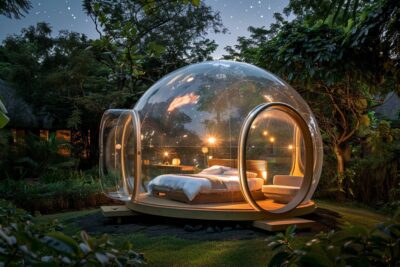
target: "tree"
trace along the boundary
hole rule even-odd
[[[355,20],[358,12],[372,1],[366,0],[321,0],[317,1],[311,0],[290,0],[288,5],[284,8],[283,13],[287,15],[292,14],[299,18],[316,21],[320,19],[328,21],[333,24],[347,24],[348,19],[352,19]]]
[[[351,156],[351,143],[357,136],[360,126],[369,127],[370,109],[380,104],[376,97],[394,90],[399,92],[399,13],[398,2],[391,0],[381,0],[359,11],[356,20],[349,19],[347,24],[335,23],[331,20],[319,19],[320,15],[311,16],[307,13],[290,22],[278,20],[273,31],[269,33],[267,40],[258,43],[250,37],[248,41],[242,38],[238,40],[239,44],[233,52],[228,50],[230,54],[276,72],[287,80],[306,98],[317,118],[325,140],[336,157],[337,163],[337,189],[340,193],[345,191],[344,184],[346,165]]]
[[[86,142],[79,145],[90,149],[90,157],[93,165],[97,161],[98,137],[98,127],[102,113],[107,109],[115,107],[124,108],[131,108],[144,90],[166,73],[186,64],[210,58],[210,53],[217,47],[214,42],[204,37],[208,29],[222,30],[219,14],[212,11],[210,7],[191,1],[164,1],[160,7],[158,1],[85,1],[85,6],[99,27],[100,39],[90,41],[85,35],[73,32],[61,31],[58,36],[53,37],[50,25],[42,23],[23,29],[20,35],[8,37],[0,47],[0,77],[16,87],[20,96],[33,106],[36,114],[42,118],[40,128],[68,128],[76,130],[81,135],[87,133],[91,136],[81,136]]]
[[[3,15],[9,18],[14,18],[18,19],[24,16],[24,13],[27,13],[30,8],[31,8],[31,4],[29,0],[4,0],[0,1],[0,15]]]
[[[109,79],[111,71],[98,61],[94,50],[89,49],[91,41],[84,35],[78,33],[63,31],[56,37],[51,36],[51,27],[45,23],[39,23],[36,27],[32,26],[22,30],[20,35],[8,37],[0,47],[0,77],[15,86],[19,95],[33,107],[35,115],[40,118],[39,128],[54,128],[63,129],[67,127],[78,132],[85,141],[82,147],[90,151],[89,158],[94,164],[97,157],[98,124],[102,114],[110,105],[125,105],[125,100],[127,96],[116,91],[113,81]],[[79,154],[81,149],[75,152]]]
[[[9,119],[7,115],[6,116],[7,112],[7,111],[4,105],[0,99],[0,128],[2,128],[8,123]]]
[[[140,96],[144,89],[164,75],[186,64],[208,59],[217,46],[214,42],[205,37],[209,29],[217,32],[223,30],[219,13],[215,12],[208,6],[198,1],[179,1],[175,0],[153,1],[154,0],[108,2],[96,0],[85,0],[84,7],[89,16],[94,20],[101,38],[93,43],[94,48],[102,52],[101,61],[113,70],[113,78],[117,80],[118,89],[128,88],[131,94]]]

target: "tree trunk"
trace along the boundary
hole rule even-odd
[[[342,200],[344,199],[344,190],[343,186],[344,178],[344,172],[345,168],[344,163],[344,149],[341,148],[340,145],[335,145],[334,147],[334,151],[337,161],[337,200],[341,201]]]

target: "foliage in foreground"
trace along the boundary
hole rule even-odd
[[[110,241],[107,235],[104,235],[99,238],[90,237],[86,232],[82,231],[79,235],[70,237],[59,231],[60,227],[57,223],[45,224],[35,224],[30,220],[31,216],[23,210],[17,208],[8,202],[0,200],[0,266],[104,266],[138,266],[145,263],[143,255],[132,250],[131,244],[127,243],[120,250],[116,249]]]
[[[336,232],[332,231],[328,233],[321,233],[317,235],[309,242],[299,247],[295,246],[295,226],[289,227],[285,233],[280,233],[268,239],[270,247],[277,252],[272,258],[268,265],[269,267],[282,266],[363,266],[399,266],[400,262],[400,224],[392,221],[379,225],[373,229],[369,230],[360,226],[350,226],[342,230]]]

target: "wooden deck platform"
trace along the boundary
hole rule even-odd
[[[254,221],[253,223],[253,227],[263,230],[272,231],[270,232],[279,231],[283,231],[290,226],[295,225],[297,229],[308,229],[312,227],[315,223],[315,221],[295,217],[293,218],[282,219],[268,220],[262,220]]]
[[[138,213],[136,213],[130,209],[125,205],[119,205],[115,206],[101,206],[101,211],[104,217],[125,217],[134,216]]]
[[[256,211],[247,202],[227,203],[195,204],[191,204],[155,197],[148,194],[142,194],[134,201],[126,203],[127,208],[140,213],[169,217],[190,219],[213,220],[253,221],[268,219],[281,219],[299,216],[311,213],[315,210],[315,203],[310,201],[297,207],[296,209],[284,215],[278,215],[263,213]],[[263,200],[258,202],[264,209],[272,210],[280,208],[283,204],[276,203],[271,200]]]

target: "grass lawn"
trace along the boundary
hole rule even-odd
[[[258,236],[252,239],[242,240],[214,241],[190,240],[168,235],[154,236],[149,236],[140,231],[136,232],[131,232],[127,231],[126,233],[110,234],[115,243],[121,243],[128,241],[132,243],[136,251],[143,252],[148,262],[148,266],[265,266],[272,254],[265,241],[266,237]],[[321,201],[317,201],[319,207],[339,213],[341,217],[339,222],[365,226],[369,228],[387,219],[387,217],[375,211],[357,206],[352,204],[338,204],[333,202]],[[57,219],[64,225],[67,233],[73,234],[79,231],[80,227],[73,220],[79,217],[94,214],[100,211],[96,209],[90,210],[63,213],[41,216],[36,220],[41,221]],[[309,240],[312,236],[311,234],[303,233],[298,237],[299,242],[303,242]]]

